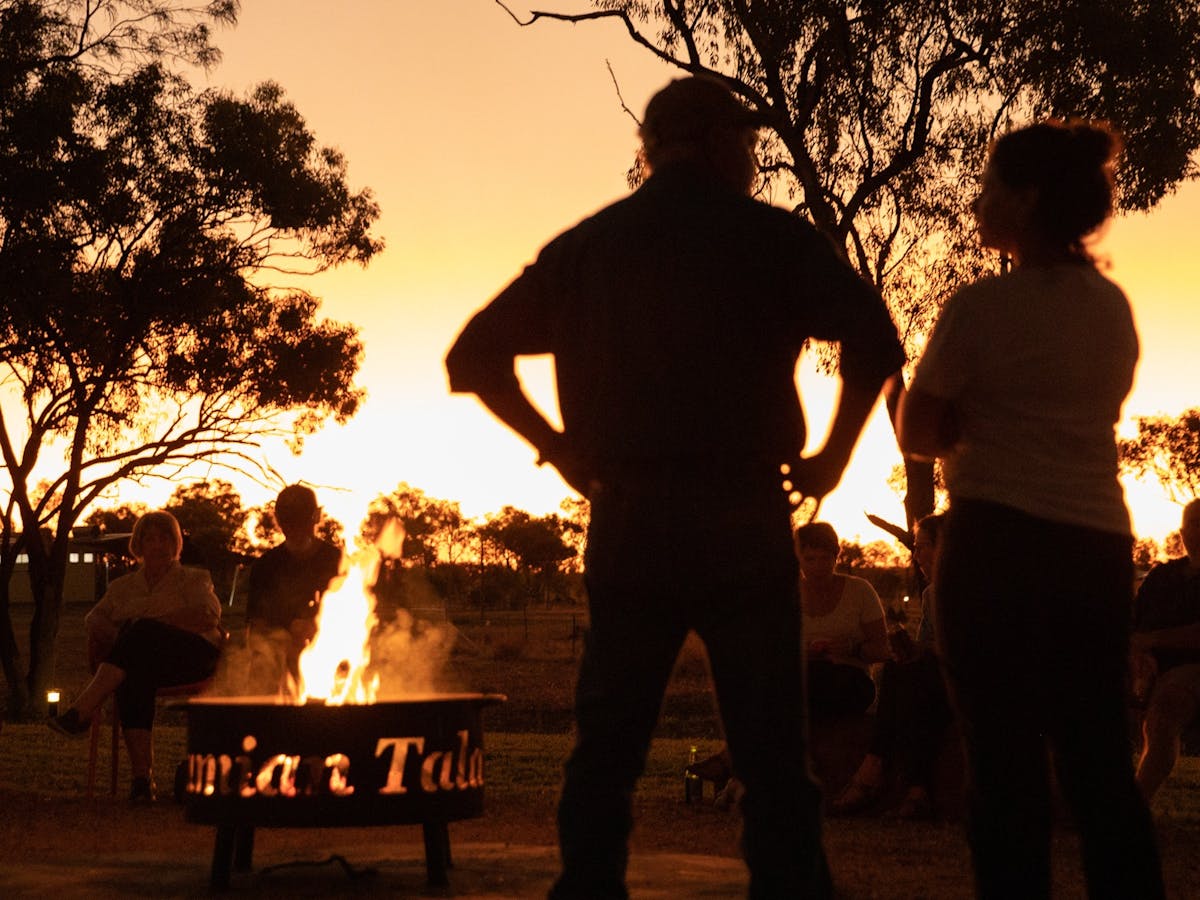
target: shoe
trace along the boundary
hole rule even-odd
[[[862,812],[870,808],[878,801],[883,789],[883,784],[871,784],[855,781],[851,781],[830,805],[829,816],[848,816]]]
[[[732,770],[727,752],[722,751],[701,761],[691,764],[686,767],[687,774],[696,776],[703,781],[709,781],[713,783],[718,793],[725,785],[732,775]]]
[[[87,733],[91,726],[91,721],[82,719],[77,709],[72,707],[61,715],[50,717],[47,722],[48,726],[53,730],[68,737],[77,738],[81,737]]]
[[[153,803],[156,799],[156,787],[152,778],[148,777],[134,777],[131,783],[130,798],[130,802],[135,804],[146,803]]]

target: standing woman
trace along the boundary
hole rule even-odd
[[[974,211],[982,244],[1012,258],[1013,271],[966,286],[948,301],[902,403],[898,438],[906,454],[943,458],[951,502],[936,573],[938,632],[951,695],[963,729],[970,779],[969,833],[979,898],[1049,897],[1052,814],[1047,749],[1052,751],[1058,781],[1078,824],[1089,897],[1156,898],[1164,894],[1151,818],[1134,781],[1125,700],[1132,575],[1130,521],[1117,475],[1116,424],[1132,380],[1139,349],[1128,301],[1120,289],[1098,272],[1086,242],[1112,214],[1112,170],[1120,139],[1101,125],[1046,122],[1008,133],[992,149]]]
[[[72,736],[85,734],[105,699],[115,692],[132,774],[131,800],[154,800],[151,728],[155,713],[155,696],[159,687],[187,684],[209,678],[215,670],[224,633],[220,626],[221,607],[207,570],[183,567],[178,560],[184,544],[179,523],[168,511],[154,511],[141,516],[134,525],[128,547],[139,564],[138,569],[114,580],[86,618],[90,656],[97,664],[95,674],[70,709],[48,722],[53,729]]]

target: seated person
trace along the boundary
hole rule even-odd
[[[1200,710],[1200,498],[1184,506],[1180,532],[1187,555],[1156,566],[1149,572],[1138,589],[1134,605],[1134,629],[1131,641],[1131,671],[1153,674],[1153,681],[1144,696],[1143,745],[1136,772],[1137,783],[1148,802],[1171,772],[1179,755],[1181,734]]]
[[[178,521],[166,510],[144,514],[135,524],[128,544],[139,568],[114,580],[86,618],[90,654],[97,665],[94,676],[69,710],[49,721],[51,728],[72,736],[84,735],[105,699],[115,693],[132,773],[131,800],[154,800],[152,734],[157,689],[209,679],[215,671],[224,634],[220,626],[221,607],[207,570],[183,567],[178,560],[184,543]]]
[[[807,644],[806,685],[810,720],[814,726],[845,716],[864,713],[875,700],[875,690],[868,666],[886,659],[890,653],[883,608],[873,587],[863,579],[834,572],[841,545],[832,525],[818,521],[798,528],[794,536],[801,575],[802,635]],[[716,784],[718,807],[735,803],[740,794],[740,786],[732,776],[732,762],[727,748],[722,748],[717,754],[687,767],[688,772]]]
[[[248,646],[252,651],[251,691],[273,693],[290,693],[286,685],[288,677],[298,678],[300,653],[316,634],[316,622],[322,596],[341,569],[342,553],[339,548],[318,538],[316,534],[321,512],[314,492],[306,486],[297,484],[285,487],[278,495],[274,509],[275,522],[285,538],[283,542],[265,552],[251,567],[247,604]]]
[[[814,522],[796,529],[795,539],[801,574],[802,633],[807,649],[806,669],[809,716],[814,726],[828,720],[865,712],[875,700],[875,688],[870,672],[871,664],[884,661],[890,654],[883,608],[873,587],[864,579],[834,572],[841,545],[832,526],[824,522]]]
[[[892,637],[893,658],[885,662],[880,675],[875,724],[867,754],[848,785],[829,807],[832,815],[848,815],[870,808],[884,791],[887,775],[893,773],[907,789],[896,816],[902,819],[930,818],[933,814],[931,791],[934,765],[952,715],[935,648],[933,615],[934,593],[932,583],[923,592],[922,615],[915,642],[901,628]],[[917,524],[913,548],[914,559],[923,573],[931,579],[936,563],[942,514],[923,517]]]

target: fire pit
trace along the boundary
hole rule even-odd
[[[187,759],[181,784],[189,822],[217,826],[211,874],[212,888],[228,887],[231,871],[251,869],[254,827],[316,827],[421,824],[424,832],[427,877],[432,885],[444,885],[450,860],[448,822],[482,816],[484,776],[481,708],[506,700],[501,694],[426,694],[392,701],[350,705],[284,704],[273,698],[197,698],[177,705],[187,713]]]

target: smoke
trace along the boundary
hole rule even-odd
[[[301,689],[292,674],[298,662],[293,658],[289,667],[289,653],[301,652],[286,629],[249,633],[243,646],[230,641],[209,694],[227,697],[252,697],[269,702],[293,703],[310,694],[331,703],[395,700],[454,689],[445,673],[457,631],[448,621],[432,622],[414,615],[413,610],[442,610],[442,602],[424,578],[402,567],[404,529],[398,519],[386,521],[374,546],[353,556],[349,572],[325,593],[313,638],[302,651],[297,665],[304,681]]]
[[[213,696],[232,697],[253,697],[282,702],[294,700],[296,695],[294,682],[287,670],[287,657],[291,636],[283,629],[276,629],[269,632],[256,631],[248,634],[244,645],[228,642],[219,662],[217,672],[206,693]]]

